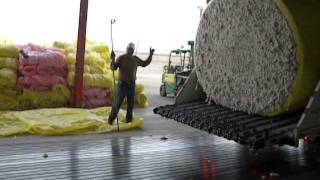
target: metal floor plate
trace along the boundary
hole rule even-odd
[[[2,145],[0,148],[0,179],[10,179],[14,180],[25,179],[139,179],[245,179],[277,178],[278,174],[281,178],[290,179],[317,179],[320,175],[320,157],[318,149],[309,147],[303,144],[298,148],[289,147],[289,146],[269,148],[263,150],[255,151],[250,150],[246,147],[213,135],[193,136],[188,137],[168,136],[168,140],[161,140],[159,136],[134,137],[130,138],[97,139],[85,140],[81,141],[77,140],[54,142],[15,144]],[[45,153],[49,157],[44,157]]]

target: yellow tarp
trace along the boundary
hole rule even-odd
[[[0,136],[9,136],[21,134],[32,134],[52,136],[55,135],[81,134],[96,133],[103,133],[108,132],[117,131],[117,127],[116,122],[111,126],[108,125],[107,120],[111,110],[108,106],[108,108],[99,108],[90,110],[84,109],[66,108],[44,109],[33,110],[23,111],[18,111],[0,112]],[[120,130],[123,131],[143,127],[143,121],[137,117],[133,119],[132,123],[125,123],[125,112],[120,110],[119,116],[119,120]]]

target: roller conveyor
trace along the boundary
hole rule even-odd
[[[202,101],[195,102],[179,105],[171,105],[161,106],[154,109],[154,113],[176,121],[208,132],[237,142],[241,144],[250,146],[254,148],[263,148],[264,146],[289,144],[290,145],[295,145],[293,140],[294,138],[294,130],[301,116],[300,113],[289,115],[268,118],[257,115],[250,115],[244,112],[234,111],[215,104],[209,104]]]

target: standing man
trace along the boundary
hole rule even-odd
[[[145,67],[151,63],[153,54],[155,49],[150,48],[150,53],[148,58],[144,61],[137,57],[133,55],[135,48],[134,43],[129,43],[126,50],[126,54],[119,56],[115,62],[115,55],[113,51],[111,53],[111,60],[112,58],[111,66],[112,70],[117,70],[119,67],[119,77],[118,88],[115,100],[113,104],[112,109],[108,121],[109,125],[113,125],[112,124],[118,113],[122,103],[125,97],[127,97],[127,107],[126,122],[128,123],[132,122],[132,113],[134,104],[135,88],[135,84],[137,67],[140,66]]]

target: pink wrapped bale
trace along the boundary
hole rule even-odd
[[[85,108],[90,108],[88,109],[100,107],[111,106],[112,104],[111,93],[111,89],[107,88],[85,88],[83,91],[83,102],[82,107]]]
[[[37,91],[50,90],[53,86],[58,84],[67,85],[67,80],[66,80],[68,72],[67,71],[67,66],[65,61],[64,54],[60,50],[54,49],[48,49],[38,46],[31,44],[29,44],[24,46],[20,46],[20,48],[24,53],[24,55],[21,55],[19,61],[19,76],[17,85],[21,88],[33,90]]]

